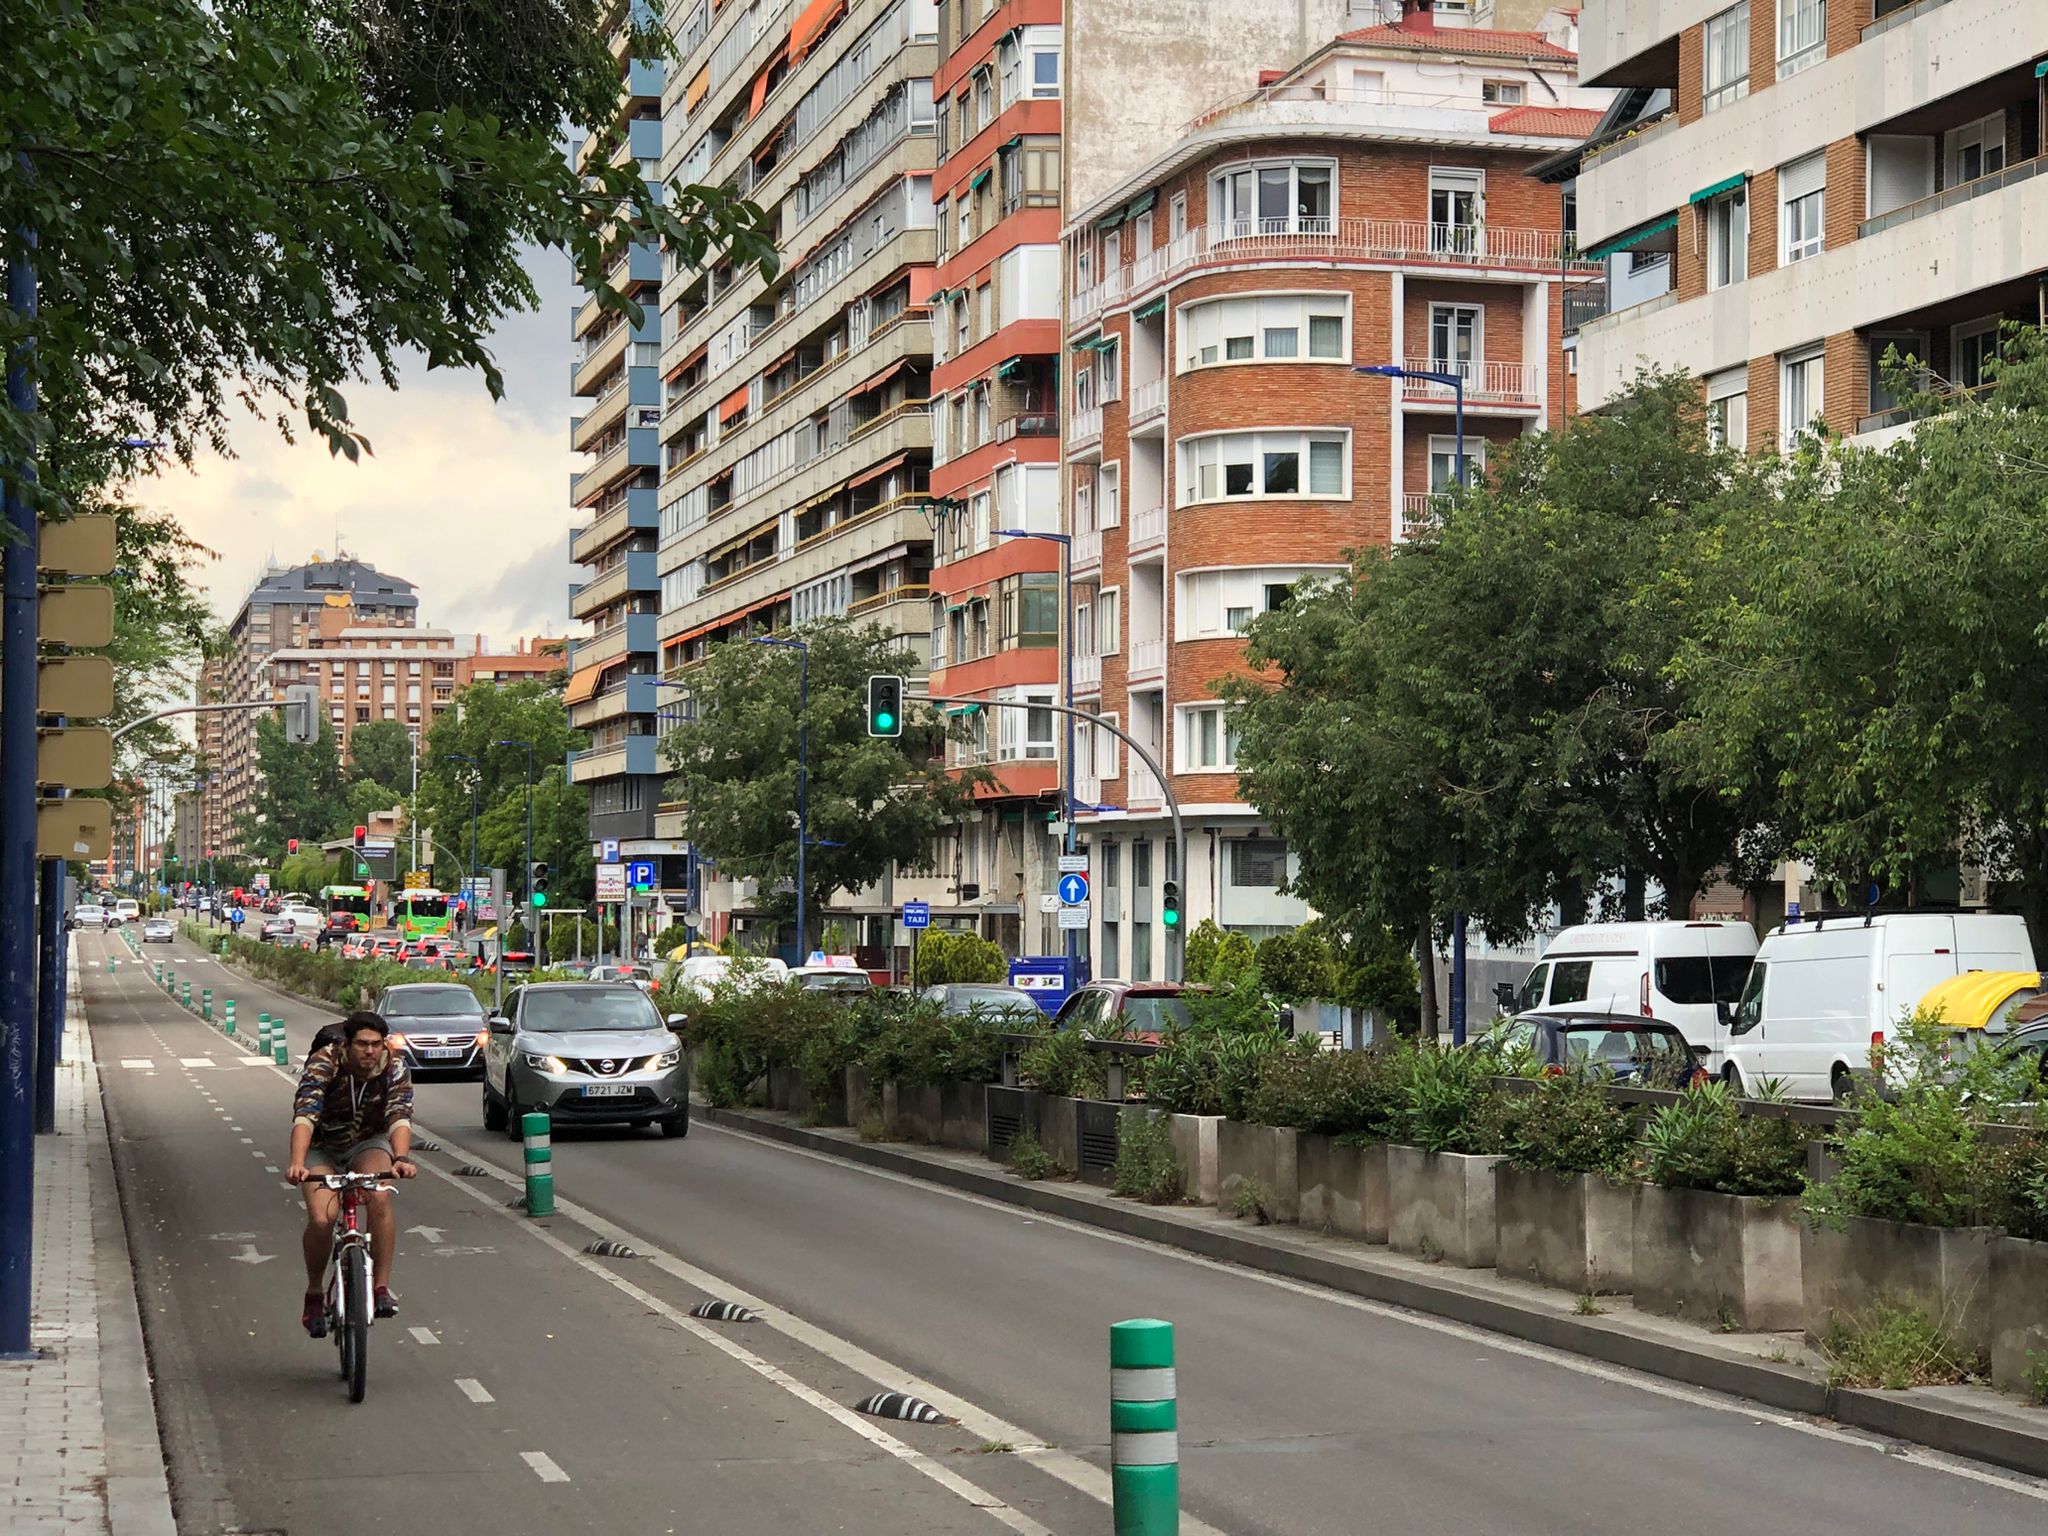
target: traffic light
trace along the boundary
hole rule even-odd
[[[1167,930],[1175,930],[1180,926],[1181,916],[1179,888],[1177,882],[1169,880],[1163,882],[1161,895],[1162,903],[1161,919]]]
[[[546,888],[549,875],[549,865],[542,861],[535,861],[529,865],[528,893],[531,905],[537,909],[546,907],[548,898]]]
[[[295,837],[288,839],[288,854],[295,855],[299,852],[300,846],[300,840]]]
[[[903,712],[905,681],[901,676],[877,675],[869,676],[867,699],[867,731],[870,736],[897,738],[902,736],[904,727]]]
[[[359,853],[366,848],[367,828],[361,824],[353,827],[353,847]]]
[[[284,702],[284,724],[287,744],[311,744],[318,739],[317,688],[308,684],[294,684],[286,688]]]

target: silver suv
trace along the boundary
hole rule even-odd
[[[674,1028],[683,1022],[681,1014],[664,1020],[647,994],[635,985],[616,983],[538,983],[520,988],[506,1000],[505,1012],[489,1019],[482,1094],[484,1128],[521,1136],[520,1116],[527,1111],[546,1111],[557,1125],[589,1123],[658,1124],[667,1136],[684,1137],[689,1129],[689,1071]]]

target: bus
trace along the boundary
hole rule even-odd
[[[450,927],[450,897],[432,888],[399,889],[392,893],[393,920],[401,936],[408,941],[431,935],[448,934]]]
[[[371,895],[365,887],[350,885],[327,885],[319,891],[319,905],[330,921],[330,926],[340,926],[333,921],[340,913],[352,917],[355,931],[365,931],[373,926]]]

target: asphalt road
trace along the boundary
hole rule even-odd
[[[609,1266],[658,1297],[754,1296],[769,1312],[745,1340],[836,1403],[851,1403],[867,1383],[928,1388],[961,1426],[901,1433],[1029,1519],[1057,1532],[1105,1530],[1106,1326],[1120,1317],[1162,1315],[1178,1326],[1185,1529],[1301,1536],[1396,1529],[1408,1536],[1769,1532],[1784,1536],[1971,1536],[2038,1531],[2048,1516],[2048,1486],[1489,1336],[1033,1216],[698,1123],[683,1143],[645,1132],[561,1131],[555,1141],[557,1197],[595,1233],[618,1229],[648,1257]],[[635,1425],[665,1413],[664,1445],[690,1445],[698,1394],[664,1391],[679,1359],[729,1381],[733,1373],[664,1329],[532,1248],[529,1222],[471,1210],[424,1178],[406,1196],[405,1227],[431,1202],[466,1244],[500,1250],[446,1261],[402,1250],[399,1284],[412,1324],[428,1309],[503,1382],[506,1396],[575,1392],[602,1361],[607,1423]],[[289,1339],[291,1282],[265,1274],[252,1292],[238,1273],[227,1288],[239,1323],[261,1292],[266,1344],[233,1347],[240,1366],[212,1371],[208,1396],[232,1437],[278,1424],[282,1408],[321,1425],[351,1426],[320,1347]],[[420,1120],[457,1160],[516,1170],[516,1144],[481,1129],[475,1083],[427,1083],[418,1090]],[[471,1425],[440,1358],[414,1377],[412,1356],[390,1349],[402,1361],[372,1383],[373,1402]],[[628,1453],[604,1462],[607,1437],[573,1434],[570,1413],[551,1418],[561,1465],[637,1466],[621,1491],[651,1518],[665,1472]],[[910,1472],[895,1472],[893,1530],[968,1529],[960,1499]],[[208,1255],[206,1232],[260,1225],[234,1216],[250,1199],[288,1216],[273,1180],[184,1220],[171,1278]],[[867,1512],[814,1472],[799,1515],[778,1506],[778,1530],[860,1529]],[[188,1186],[204,1156],[149,1158],[155,1212],[213,1198]],[[323,1015],[234,980],[245,1014],[262,1005],[285,1017],[296,1057]],[[245,1079],[270,1109],[265,1145],[281,1146],[284,1084],[255,1070],[209,1078],[220,1098]],[[426,1467],[476,1480],[481,1444],[411,1441]],[[853,1440],[821,1415],[785,1400],[801,1449]],[[190,1096],[176,1067],[149,1083],[124,1082],[119,1127],[134,1132],[126,1098],[144,1091]],[[773,1406],[742,1381],[732,1397],[745,1424]],[[575,1346],[538,1348],[530,1335],[546,1320]],[[528,1474],[510,1479],[522,1500],[555,1494]],[[752,1530],[706,1513],[689,1530]],[[94,1011],[101,1061],[120,1054]],[[662,1529],[633,1518],[588,1529]],[[484,1482],[507,1477],[502,1449]],[[992,1441],[1016,1454],[973,1454]],[[512,1187],[490,1181],[493,1205]]]

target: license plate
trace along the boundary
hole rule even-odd
[[[635,1091],[634,1086],[627,1084],[592,1084],[584,1087],[582,1091],[585,1097],[631,1097]]]
[[[465,1048],[461,1047],[424,1048],[418,1052],[423,1058],[431,1060],[442,1060],[458,1058],[466,1054]]]

